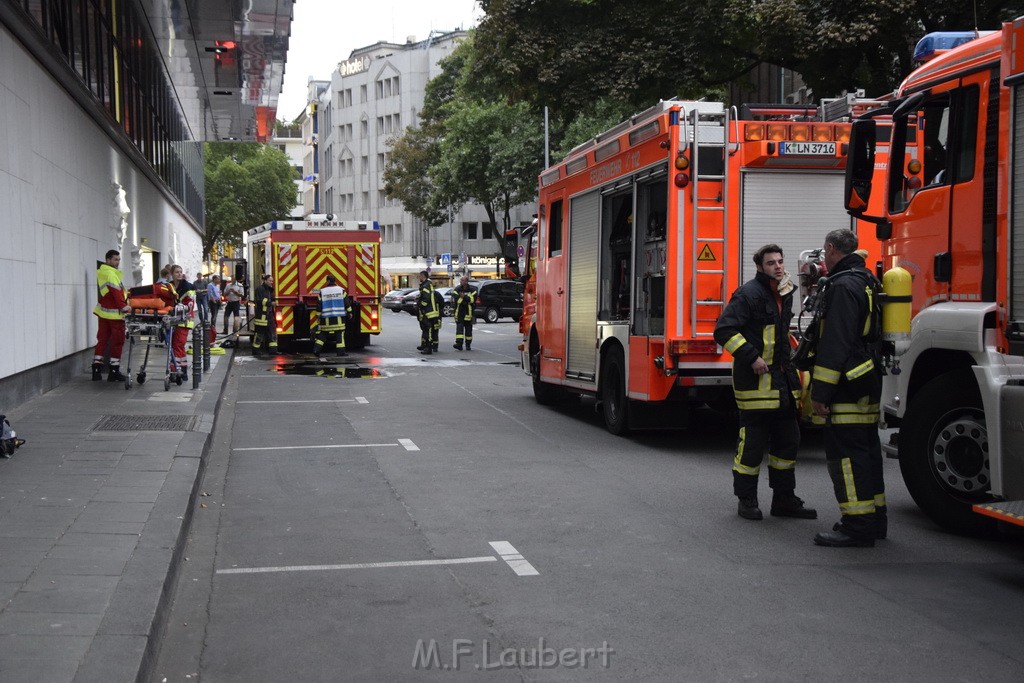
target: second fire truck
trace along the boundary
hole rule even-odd
[[[247,231],[244,236],[248,265],[250,288],[259,285],[264,274],[272,274],[275,280],[276,322],[280,345],[285,346],[297,339],[307,339],[316,333],[318,290],[325,285],[327,275],[332,273],[351,298],[354,320],[346,324],[345,341],[347,348],[362,348],[368,344],[371,336],[381,333],[380,308],[382,293],[380,274],[380,231],[376,222],[280,220],[268,223]]]
[[[784,249],[791,272],[801,251],[818,246],[828,230],[855,225],[837,203],[842,194],[849,124],[815,121],[816,108],[764,107],[741,120],[720,103],[669,100],[661,103],[585,143],[540,176],[537,232],[523,237],[528,283],[523,320],[522,366],[532,377],[535,396],[543,404],[567,394],[591,394],[597,396],[607,430],[618,435],[632,427],[685,425],[688,404],[731,401],[731,361],[713,339],[713,327],[732,291],[755,273],[751,254],[765,243],[777,243]]]

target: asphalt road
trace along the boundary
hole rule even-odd
[[[672,681],[876,679],[1021,681],[1024,677],[1024,543],[964,539],[940,532],[913,506],[894,461],[886,461],[891,537],[870,550],[814,547],[811,537],[838,519],[818,434],[806,434],[797,475],[798,493],[821,514],[817,521],[768,518],[758,523],[736,517],[730,470],[736,428],[727,417],[699,410],[689,430],[614,437],[605,432],[590,400],[555,408],[538,407],[518,363],[516,324],[477,324],[472,353],[452,350],[453,324],[446,320],[439,355],[417,355],[418,327],[411,315],[385,313],[383,333],[370,348],[333,363],[292,356],[272,362],[236,355],[219,412],[204,488],[153,680],[253,681],[447,679],[454,675],[492,680],[639,679]],[[762,480],[762,502],[767,509],[767,482]]]

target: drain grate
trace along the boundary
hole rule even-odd
[[[103,416],[95,428],[95,431],[191,431],[196,422],[196,416],[169,415],[151,415],[147,416],[127,415],[114,415],[112,416]]]

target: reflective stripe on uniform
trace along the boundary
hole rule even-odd
[[[743,345],[747,343],[742,334],[737,333],[726,342],[724,349],[732,354]]]
[[[768,455],[769,467],[778,470],[790,470],[795,469],[796,461],[783,459],[770,454]]]
[[[848,371],[847,370],[846,376],[848,380],[854,380],[870,372],[875,366],[873,359],[868,359],[868,360]]]
[[[741,461],[745,448],[745,427],[739,428],[739,438],[737,450],[734,460],[733,471],[743,475],[755,476],[759,475],[760,465],[752,467],[744,465]]]
[[[839,505],[841,513],[845,515],[854,515],[871,514],[875,512],[875,503],[871,500],[867,501],[857,501],[841,503]]]
[[[886,499],[884,493],[880,494],[876,494],[874,497],[874,503],[876,507],[887,507]]]
[[[838,384],[840,377],[840,372],[818,365],[814,365],[812,372],[812,378],[830,384]]]
[[[853,515],[862,514],[869,514],[875,512],[875,504],[874,500],[862,501],[858,499],[854,476],[852,469],[852,464],[850,458],[843,458],[841,462],[845,491],[846,502],[840,502],[840,509],[843,514]]]
[[[763,350],[761,355],[763,360],[769,365],[773,364],[775,347],[775,324],[769,324],[764,326],[763,331]]]

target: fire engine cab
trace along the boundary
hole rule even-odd
[[[889,426],[895,428],[886,452],[898,457],[904,480],[917,505],[940,526],[970,534],[990,528],[992,517],[1024,526],[1024,191],[1024,17],[989,33],[932,34],[920,41],[915,58],[924,63],[904,80],[892,103],[873,114],[892,121],[891,157],[880,162],[876,155],[877,125],[872,114],[853,125],[844,203],[853,216],[875,222],[882,244],[886,295],[883,336],[889,343],[881,408]],[[900,150],[915,140],[922,152],[918,158],[905,157]],[[884,170],[884,182],[878,182],[878,165]]]
[[[856,225],[834,202],[842,196],[849,124],[822,121],[815,106],[752,106],[741,115],[719,103],[666,100],[584,143],[539,176],[538,229],[524,233],[525,294],[521,366],[532,376],[535,399],[544,404],[571,393],[596,395],[608,431],[619,435],[630,428],[685,426],[690,404],[731,400],[731,359],[713,340],[713,328],[732,292],[756,272],[751,256],[762,244],[778,243],[793,269],[800,252],[818,244],[830,229]]]

